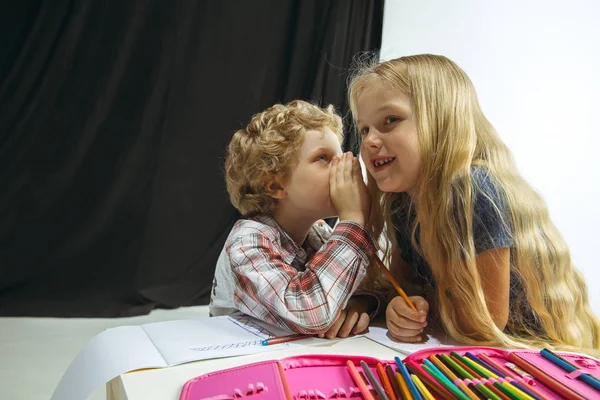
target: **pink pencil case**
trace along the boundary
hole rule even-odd
[[[192,379],[185,384],[180,395],[180,400],[233,400],[247,397],[258,400],[280,400],[363,399],[362,394],[349,373],[346,364],[347,360],[352,360],[359,372],[364,374],[359,362],[364,360],[377,378],[376,366],[378,362],[384,366],[390,364],[397,370],[394,360],[383,361],[370,357],[335,355],[303,355],[276,360],[265,361],[209,373]],[[403,360],[411,373],[418,375],[436,399],[452,399],[456,397],[436,381],[432,379],[422,366],[425,359],[432,355],[457,353],[462,356],[469,352],[478,356],[483,353],[498,365],[503,366],[517,355],[545,372],[554,382],[546,383],[547,379],[542,380],[536,377],[532,379],[520,377],[515,373],[513,379],[518,382],[525,381],[546,398],[552,400],[565,398],[582,399],[600,399],[600,393],[577,378],[577,373],[568,373],[542,357],[538,351],[520,350],[513,351],[486,347],[451,347],[426,349],[412,354]],[[557,352],[564,359],[579,368],[579,373],[587,373],[600,379],[600,362],[588,356]],[[580,397],[561,396],[561,387],[566,387]],[[377,400],[375,389],[364,380],[368,388]],[[467,384],[471,381],[461,380]]]

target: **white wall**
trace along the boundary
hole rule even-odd
[[[474,82],[484,112],[513,152],[522,175],[543,195],[549,206],[551,216],[568,243],[575,263],[586,277],[594,311],[600,317],[600,223],[599,198],[600,170],[598,158],[600,138],[600,1],[594,0],[524,0],[520,1],[442,0],[386,0],[381,57],[385,60],[411,54],[428,53],[445,55],[460,65]]]

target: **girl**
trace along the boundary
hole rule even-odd
[[[391,270],[405,287],[415,294],[411,299],[419,311],[415,312],[398,296],[389,302],[386,312],[386,322],[391,335],[400,340],[411,342],[419,341],[429,309],[452,337],[464,343],[509,347],[550,346],[598,349],[600,342],[600,326],[589,305],[586,286],[581,274],[574,268],[565,242],[551,221],[544,201],[519,174],[511,154],[480,109],[474,88],[466,73],[448,58],[432,55],[416,55],[388,61],[362,69],[351,80],[349,93],[351,109],[362,140],[361,154],[368,170],[368,185],[372,197],[370,221],[367,228],[377,239],[384,231],[391,243],[384,249],[387,260],[391,260]]]

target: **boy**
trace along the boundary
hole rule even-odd
[[[367,328],[369,321],[368,310],[379,307],[375,297],[361,296],[349,300],[363,278],[374,251],[373,240],[363,227],[369,211],[369,200],[358,160],[349,153],[342,154],[342,122],[331,106],[324,109],[303,101],[294,101],[286,105],[278,104],[253,117],[247,127],[236,132],[231,141],[225,165],[227,188],[232,203],[244,217],[234,225],[217,263],[210,306],[211,316],[230,314],[238,310],[261,320],[301,333],[331,337],[355,334]],[[337,214],[340,222],[333,231],[322,219]]]

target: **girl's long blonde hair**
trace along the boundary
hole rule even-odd
[[[412,244],[424,257],[431,268],[435,280],[440,319],[449,335],[464,343],[499,346],[509,348],[544,347],[581,350],[597,355],[600,344],[600,326],[589,305],[586,285],[581,273],[574,268],[567,245],[550,219],[546,203],[519,174],[511,154],[481,110],[473,84],[464,71],[446,57],[433,55],[414,55],[363,67],[350,80],[349,102],[353,116],[357,119],[357,101],[363,89],[370,84],[381,84],[393,90],[398,90],[409,96],[418,132],[422,163],[414,208],[416,212]],[[471,177],[472,166],[479,166],[487,170],[494,179],[495,188],[504,200],[508,218],[504,222],[510,230],[514,244],[511,250],[511,273],[521,280],[524,292],[521,298],[512,298],[507,328],[504,332],[496,326],[486,304],[476,257],[472,226],[474,199],[480,191]],[[371,215],[368,228],[376,239],[387,233],[388,244],[385,248],[386,261],[397,246],[392,218],[394,201],[400,194],[381,192],[369,173],[369,187],[372,198]],[[458,327],[456,309],[468,309],[475,334],[463,331]],[[534,324],[523,314],[528,309],[535,319]]]

